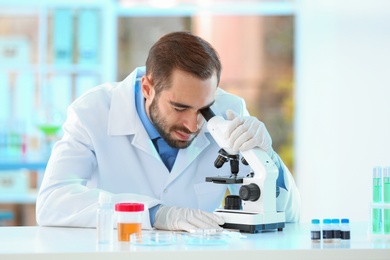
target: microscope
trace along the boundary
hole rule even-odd
[[[239,195],[226,195],[224,208],[215,209],[214,213],[223,217],[225,220],[224,228],[234,229],[247,233],[256,233],[268,230],[275,230],[282,231],[285,225],[285,213],[276,211],[276,198],[278,194],[276,184],[276,180],[278,176],[278,168],[266,152],[259,148],[255,148],[245,151],[236,151],[229,147],[228,142],[224,137],[225,130],[229,122],[221,117],[215,115],[209,107],[200,111],[207,122],[207,127],[213,138],[221,148],[217,158],[214,163],[216,168],[220,168],[224,163],[229,162],[231,169],[231,176],[206,177],[206,181],[218,184],[241,184],[239,192]],[[240,158],[241,153],[241,163],[250,166],[251,172],[244,177],[238,177]]]

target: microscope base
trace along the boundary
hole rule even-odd
[[[245,224],[225,223],[222,227],[227,229],[231,229],[238,230],[241,232],[246,233],[259,233],[265,231],[275,230],[282,231],[285,226],[284,222],[281,223],[265,224],[251,225]]]
[[[239,210],[231,210],[217,209],[214,213],[221,216],[225,218],[225,223],[222,227],[230,229],[235,229],[245,233],[258,233],[263,231],[267,231],[274,230],[282,231],[285,226],[285,212],[266,213],[246,212]]]

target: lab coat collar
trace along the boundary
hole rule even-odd
[[[108,134],[113,136],[118,135],[129,135],[137,133],[137,130],[144,129],[137,113],[135,103],[135,84],[136,80],[141,78],[145,73],[145,67],[135,68],[135,70],[121,82],[113,88],[110,107],[108,123]]]
[[[141,80],[141,78],[145,73],[145,67],[141,67],[135,69],[132,73],[121,82],[113,88],[112,93],[108,123],[108,135],[114,136],[135,135],[131,144],[156,158],[160,158],[149,136],[138,115],[135,102],[135,85],[137,80]]]

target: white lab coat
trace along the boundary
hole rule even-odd
[[[161,203],[167,205],[195,208],[211,212],[220,205],[226,190],[226,185],[204,182],[207,176],[230,175],[229,163],[217,170],[213,165],[219,149],[204,125],[200,133],[188,148],[179,150],[174,166],[170,173],[160,158],[140,120],[135,107],[135,80],[144,74],[144,68],[138,68],[121,82],[104,84],[96,87],[79,98],[69,107],[67,119],[63,126],[64,136],[54,146],[39,192],[36,207],[36,217],[39,225],[56,226],[95,227],[98,195],[102,190],[113,194],[113,202],[138,202],[146,204],[143,216],[143,228],[151,228],[148,209]],[[277,200],[277,210],[286,211],[286,221],[295,221],[299,220],[300,196],[289,170],[284,166],[285,170],[285,183],[288,191],[281,189],[281,194]],[[240,114],[248,114],[243,99],[218,89],[212,109],[216,114],[225,115],[225,111],[229,108]],[[245,167],[241,166],[243,176],[250,171],[244,171]]]

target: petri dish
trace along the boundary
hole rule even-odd
[[[230,239],[230,236],[222,232],[218,231],[214,229],[195,229],[197,230],[192,230],[187,234],[184,237],[184,241],[186,245],[203,246],[217,246],[229,244],[228,243]]]
[[[142,232],[140,233],[135,233],[130,235],[130,244],[140,246],[164,246],[171,245],[176,243],[176,236],[174,233],[168,232]]]

